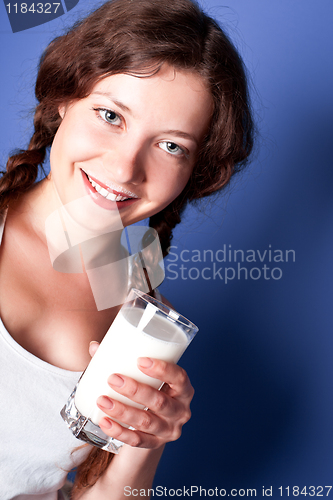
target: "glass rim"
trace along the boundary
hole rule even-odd
[[[170,319],[181,324],[186,328],[192,328],[190,329],[196,332],[200,329],[195,325],[195,324],[179,313],[174,309],[165,304],[154,297],[152,297],[146,293],[136,288],[131,288],[130,295],[133,291],[135,293],[147,303],[156,303],[160,312]],[[166,311],[171,311],[175,313],[175,318],[171,315]]]

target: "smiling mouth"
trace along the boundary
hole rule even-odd
[[[85,171],[81,169],[87,178],[89,182],[98,194],[102,196],[104,199],[109,200],[115,202],[121,202],[132,199],[139,199],[134,193],[128,192],[120,192],[116,191],[109,187],[103,184],[103,185],[96,180],[89,176]]]

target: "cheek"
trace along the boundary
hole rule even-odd
[[[152,188],[152,192],[155,200],[161,202],[166,206],[174,200],[184,189],[189,179],[192,172],[192,168],[190,169],[187,168],[182,170],[181,165],[178,172],[165,172],[159,176],[154,184],[154,188]]]
[[[92,133],[83,125],[78,125],[76,122],[75,126],[68,122],[63,121],[58,130],[55,137],[51,148],[50,157],[51,168],[58,168],[60,165],[64,167],[70,163],[83,161],[93,157],[98,150],[98,138],[96,139]]]

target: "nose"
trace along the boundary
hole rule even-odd
[[[105,169],[109,172],[115,182],[122,185],[128,184],[137,185],[141,184],[145,178],[145,167],[144,169],[145,161],[145,148],[143,144],[138,143],[129,145],[128,142],[124,143],[121,141],[117,148],[113,148],[104,155],[103,161]]]

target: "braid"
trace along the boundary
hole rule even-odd
[[[4,211],[7,206],[30,188],[36,180],[38,173],[38,167],[43,163],[46,153],[46,149],[52,142],[55,131],[58,125],[52,127],[45,119],[43,107],[41,104],[36,108],[34,123],[35,130],[30,142],[27,150],[22,150],[9,157],[6,167],[6,171],[2,172],[2,176],[0,179],[0,213]]]
[[[36,161],[39,156],[39,153],[34,151],[22,151],[10,157],[7,163],[7,172],[4,172],[0,182],[0,211],[4,210],[12,200],[16,198],[30,187],[35,181],[38,171],[38,166],[39,161]]]
[[[173,236],[172,232],[176,225],[181,222],[181,216],[186,206],[187,196],[181,196],[176,199],[160,212],[152,216],[149,221],[149,226],[155,229],[158,233],[161,245],[163,257],[168,256],[170,244]]]
[[[103,450],[99,448],[94,447],[90,452],[86,460],[78,466],[77,473],[77,477],[79,477],[80,481],[76,480],[71,494],[82,492],[86,488],[93,486],[101,475],[104,473],[111,461],[114,456],[114,454]]]

